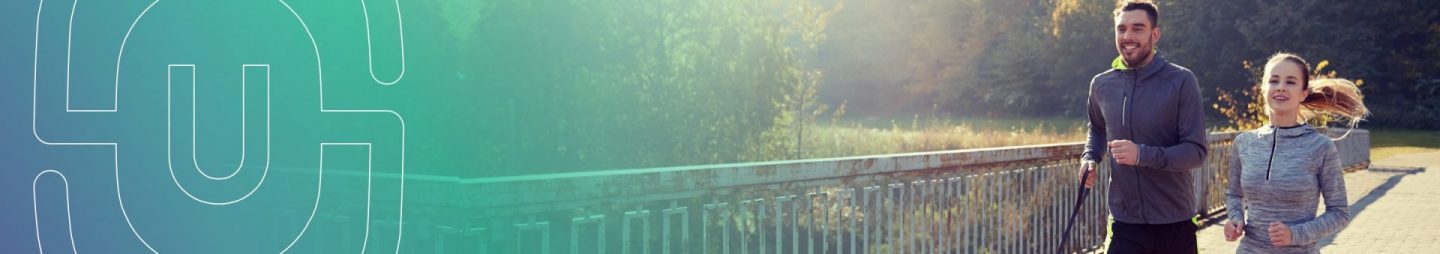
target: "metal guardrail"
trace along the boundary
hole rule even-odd
[[[408,195],[405,231],[408,246],[436,252],[529,253],[1031,253],[1054,251],[1076,194],[1078,160],[1084,144],[1074,143],[806,160],[696,166],[471,179],[435,176],[407,176]],[[1194,170],[1198,212],[1202,220],[1222,216],[1230,145],[1236,132],[1209,134],[1210,155],[1201,169]],[[1067,249],[1078,252],[1093,250],[1103,244],[1106,233],[1108,181],[1100,181],[1084,204]],[[1357,129],[1347,139],[1335,141],[1346,167],[1363,167],[1369,164],[1369,132]],[[1109,168],[1102,167],[1100,179],[1108,179]],[[1332,138],[1345,130],[1331,130]]]

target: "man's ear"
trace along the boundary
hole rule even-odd
[[[1155,27],[1154,29],[1151,29],[1152,35],[1152,46],[1156,44],[1160,39],[1161,35],[1161,31],[1159,27]]]

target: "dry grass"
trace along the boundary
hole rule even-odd
[[[981,127],[970,124],[933,121],[933,125],[912,123],[907,126],[894,124],[889,128],[864,127],[858,124],[849,125],[821,124],[808,127],[804,146],[807,157],[815,158],[918,152],[1058,143],[1083,141],[1085,137],[1084,127],[1071,124],[1052,124],[1043,122],[1015,123],[1030,126],[1001,129],[990,126]],[[1371,131],[1371,161],[1379,161],[1400,154],[1440,151],[1440,131],[1428,130],[1400,130],[1379,129]]]
[[[933,151],[1042,144],[1083,141],[1085,137],[1083,129],[1065,129],[1044,123],[1040,123],[1033,127],[1021,128],[1012,128],[1008,130],[988,130],[963,123],[958,125],[938,124],[933,126],[904,128],[895,125],[890,128],[871,128],[856,126],[849,127],[828,125],[812,126],[813,135],[806,135],[805,148],[807,157],[831,157],[884,154]]]

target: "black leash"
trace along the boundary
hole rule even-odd
[[[1064,229],[1059,247],[1058,248],[1057,253],[1066,253],[1068,240],[1070,232],[1074,225],[1075,219],[1079,213],[1085,199],[1088,195],[1090,188],[1086,188],[1084,183],[1085,183],[1087,175],[1096,171],[1092,168],[1091,170],[1083,171],[1081,175],[1078,189],[1078,193],[1074,208]]]

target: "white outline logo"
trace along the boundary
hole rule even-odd
[[[392,85],[401,80],[406,72],[406,61],[403,17],[398,0],[395,1],[396,15],[398,33],[400,70],[398,75],[389,81],[383,81],[379,79],[375,73],[374,66],[371,33],[371,24],[367,5],[364,0],[360,0],[366,28],[366,38],[367,60],[369,68],[369,74],[374,81],[383,85]]]
[[[41,232],[38,208],[38,195],[37,188],[39,179],[47,174],[53,174],[59,177],[64,188],[64,192],[66,213],[66,227],[72,251],[72,253],[78,253],[73,234],[73,222],[71,218],[71,213],[69,184],[68,180],[63,173],[53,170],[45,170],[37,174],[32,181],[32,209],[34,216],[36,238],[39,252],[44,254],[44,246],[43,241],[40,236]]]
[[[153,253],[159,253],[138,231],[125,208],[120,179],[119,156],[119,144],[112,142],[52,142],[45,140],[39,133],[38,122],[39,58],[41,19],[45,4],[44,0],[40,0],[36,11],[35,36],[35,44],[32,74],[32,136],[42,144],[52,146],[107,146],[111,148],[116,182],[116,196],[121,212],[129,229],[146,248]],[[364,109],[328,109],[324,102],[324,89],[323,66],[318,45],[312,32],[301,16],[290,4],[283,0],[277,1],[290,12],[303,28],[315,51],[318,88],[320,92],[320,113],[379,113],[391,115],[398,121],[400,128],[400,152],[399,165],[400,173],[398,210],[395,251],[400,252],[404,221],[405,150],[406,142],[406,124],[403,117],[392,110]],[[67,28],[65,84],[65,106],[64,113],[113,113],[118,112],[120,73],[125,46],[131,34],[138,23],[160,0],[155,0],[145,7],[135,18],[120,43],[120,49],[117,55],[114,90],[114,100],[111,109],[72,109],[70,105],[70,67],[74,12],[78,5],[78,1],[72,1]],[[43,175],[52,173],[60,176],[66,190],[67,222],[69,218],[69,190],[68,181],[63,174],[56,170],[45,170],[38,174],[32,182],[32,207],[35,213],[37,243],[40,243],[40,232],[37,195],[35,186]],[[373,72],[373,61],[369,62],[371,69],[371,79],[383,85],[392,85],[402,79],[405,72],[403,22],[400,18],[399,4],[396,0],[397,19],[400,23],[400,38],[401,72],[391,81],[382,81]],[[368,245],[371,222],[371,182],[374,173],[367,169],[366,220],[365,238],[362,242],[362,253]],[[365,146],[373,151],[373,143],[321,143],[320,169],[321,175],[317,181],[317,189],[323,182],[324,147],[334,145],[346,145]],[[315,210],[312,210],[310,217],[296,236],[281,252],[288,251],[304,235],[315,215]],[[200,199],[186,191],[186,195],[197,201],[211,205],[228,205],[245,199],[251,194],[247,194],[238,199],[222,202],[217,202]],[[215,177],[205,173],[197,164],[197,171],[212,180],[225,180],[238,174],[243,165],[230,175],[222,177]],[[269,118],[269,83],[267,79],[267,166],[265,171],[268,172]],[[370,50],[368,10],[366,10],[366,24],[367,50]],[[314,208],[318,209],[321,193],[317,192]],[[242,72],[245,67],[266,66],[268,75],[268,65],[243,65]],[[180,185],[171,166],[171,177]],[[71,232],[71,247],[74,252],[73,229]],[[262,178],[255,188],[263,184],[264,174]],[[171,98],[167,98],[167,111],[170,103]],[[169,65],[168,68],[187,65]],[[194,120],[192,115],[192,131],[194,127]],[[167,82],[167,97],[170,89]],[[167,113],[167,124],[171,123]],[[192,114],[194,103],[192,93]],[[192,162],[195,160],[192,149]],[[362,0],[362,9],[366,8]],[[242,154],[242,165],[245,158]],[[242,125],[244,117],[242,112]]]
[[[198,131],[195,126],[196,120],[195,106],[199,100],[196,96],[197,85],[195,80],[198,70],[194,64],[169,64],[167,68],[167,125],[166,129],[167,137],[167,167],[176,186],[187,196],[196,201],[209,205],[221,206],[234,204],[246,199],[255,193],[263,184],[269,172],[271,155],[270,150],[270,95],[271,97],[269,64],[242,64],[242,80],[241,84],[242,112],[242,143],[241,160],[235,172],[227,176],[220,178],[212,177],[204,172],[195,157],[196,135]],[[175,174],[173,154],[173,124],[172,120],[174,113],[171,106],[175,98],[171,93],[173,86],[171,78],[176,67],[189,67],[191,74],[191,153],[193,166],[204,177],[215,180],[225,180],[239,173],[243,168],[246,160],[245,155],[245,135],[248,131],[246,124],[245,95],[246,80],[245,69],[253,67],[261,67],[265,68],[266,79],[265,84],[266,101],[265,106],[266,124],[265,145],[265,162],[261,176],[257,182],[248,192],[237,198],[223,201],[215,201],[198,197],[191,193],[178,179]]]

